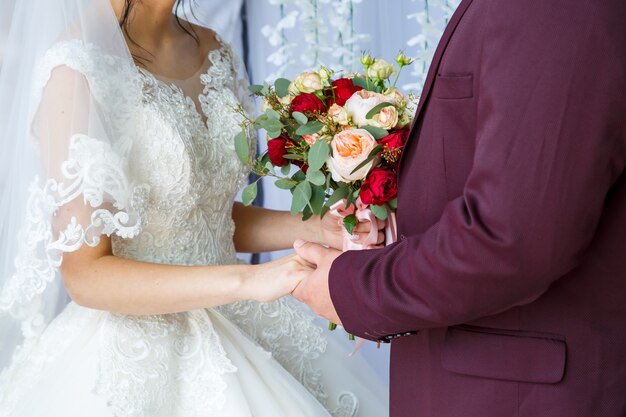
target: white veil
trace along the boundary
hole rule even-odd
[[[140,231],[142,199],[147,191],[143,185],[129,183],[127,174],[127,156],[132,147],[132,131],[141,127],[129,124],[129,116],[140,97],[140,88],[134,75],[136,69],[109,0],[2,0],[0,7],[0,40],[6,38],[0,60],[0,371],[6,367],[17,346],[37,339],[55,313],[60,299],[66,294],[58,277],[63,253],[77,250],[84,244],[97,246],[101,234],[133,237]],[[106,79],[123,80],[108,86]],[[99,77],[106,73],[119,75],[115,77]]]

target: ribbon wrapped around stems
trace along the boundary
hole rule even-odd
[[[344,234],[343,243],[343,251],[372,249],[377,247],[378,229],[379,220],[373,213],[359,198],[356,202],[356,209],[354,205],[346,207],[347,200],[343,199],[331,206],[330,213],[338,218]],[[351,235],[345,228],[342,221],[347,217],[354,214],[359,222],[371,222],[371,228],[364,242],[362,243],[357,243],[354,238],[356,235]],[[386,225],[384,230],[385,236],[385,246],[389,245],[397,241],[397,223],[395,213],[387,209],[387,216]],[[358,352],[365,343],[365,339],[357,338],[354,349],[350,356],[352,356]]]
[[[378,228],[379,221],[370,209],[359,198],[356,202],[356,209],[354,205],[346,206],[347,200],[343,199],[331,206],[330,213],[340,219],[339,222],[343,229],[344,238],[343,241],[343,251],[370,249],[377,246]],[[359,223],[366,222],[370,222],[372,226],[368,235],[363,243],[356,243],[355,236],[358,240],[358,235],[351,235],[343,226],[343,220],[347,217],[354,214]],[[388,214],[385,229],[385,244],[389,245],[397,241],[397,226],[395,214],[388,209]]]

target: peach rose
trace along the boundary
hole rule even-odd
[[[347,125],[349,122],[349,116],[345,108],[336,104],[334,104],[329,108],[328,113],[329,117],[331,117],[334,122],[341,125]]]
[[[398,112],[395,107],[389,106],[384,108],[376,115],[372,118],[371,123],[373,126],[388,130],[392,129],[397,125],[399,120],[399,116]]]
[[[355,168],[366,160],[371,152],[377,144],[375,138],[367,131],[363,129],[349,129],[341,132],[334,136],[331,142],[332,154],[327,163],[334,180],[349,183],[364,179],[370,171],[379,161],[379,157],[375,158],[357,171],[352,173]]]
[[[359,127],[367,126],[372,124],[371,121],[366,118],[366,115],[375,107],[380,104],[385,102],[393,104],[393,98],[385,96],[381,94],[364,90],[360,90],[348,99],[345,105],[345,109],[351,117],[353,122]]]

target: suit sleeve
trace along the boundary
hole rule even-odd
[[[334,262],[330,274],[331,296],[346,329],[356,335],[371,339],[428,328],[455,325],[492,315],[536,300],[556,281],[578,265],[580,256],[590,244],[602,213],[606,195],[624,170],[626,141],[626,32],[605,6],[596,6],[589,5],[567,14],[550,14],[550,7],[529,6],[523,14],[496,5],[484,38],[483,56],[478,72],[477,124],[474,163],[462,194],[447,205],[438,222],[423,234],[410,236],[382,250],[345,253]],[[615,15],[625,15],[626,7],[613,0]],[[552,25],[537,30],[536,22],[544,21],[549,13]]]

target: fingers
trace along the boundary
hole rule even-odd
[[[294,248],[297,254],[305,261],[314,265],[318,265],[320,261],[326,252],[328,250],[321,245],[301,240],[297,240],[294,244]]]
[[[356,243],[364,244],[365,242],[368,237],[368,233],[361,233],[353,235],[354,237],[353,241]],[[385,235],[382,231],[377,234],[377,239],[375,243],[375,245],[383,245],[385,242]]]
[[[359,233],[359,234],[363,233],[368,234],[372,226],[372,223],[368,221],[363,221],[358,223],[354,230],[355,233]],[[378,229],[379,230],[383,230],[386,226],[386,221],[378,220],[376,225]]]

